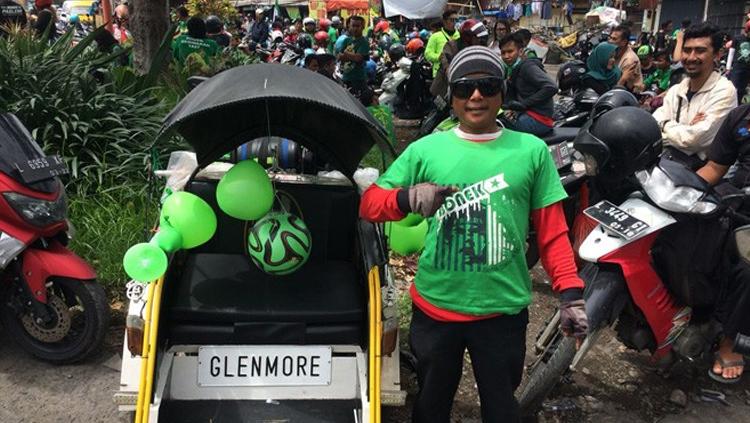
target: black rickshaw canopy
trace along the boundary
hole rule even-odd
[[[344,88],[324,76],[298,67],[275,64],[255,64],[230,69],[202,82],[185,97],[165,119],[159,137],[176,130],[195,150],[199,166],[205,166],[246,142],[269,135],[288,138],[323,156],[341,171],[351,177],[362,159],[375,144],[393,158],[393,152],[385,130],[363,105]]]

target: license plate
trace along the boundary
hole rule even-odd
[[[648,229],[649,225],[611,203],[605,200],[584,210],[585,214],[602,225],[606,228],[629,241]]]
[[[199,348],[198,357],[198,385],[203,386],[297,386],[330,385],[332,352],[330,346],[204,346]]]
[[[57,155],[28,160],[24,162],[16,163],[16,167],[20,173],[21,177],[24,182],[29,184],[67,174],[68,170],[63,160]]]
[[[572,161],[570,152],[566,141],[561,143],[554,145],[548,147],[548,150],[554,161],[557,169],[559,169],[571,164]]]

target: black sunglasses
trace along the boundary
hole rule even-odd
[[[469,79],[461,79],[451,84],[451,91],[453,96],[460,99],[467,99],[478,89],[481,95],[485,97],[493,97],[502,91],[504,81],[500,78],[496,77],[485,77],[487,78]]]

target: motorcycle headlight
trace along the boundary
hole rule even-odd
[[[7,192],[2,194],[8,202],[17,213],[27,222],[32,225],[39,227],[45,227],[58,222],[64,221],[66,217],[66,202],[64,193],[61,193],[59,197],[53,201],[48,201],[35,198],[12,192]]]
[[[654,167],[650,172],[646,171],[639,171],[635,173],[638,180],[648,196],[652,200],[660,207],[666,210],[679,213],[686,213],[706,215],[714,211],[719,206],[713,202],[702,201],[704,193],[697,189],[684,186],[676,186],[666,173],[658,167]]]

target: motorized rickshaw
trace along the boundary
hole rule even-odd
[[[166,275],[148,284],[142,298],[131,297],[123,356],[120,391],[114,396],[122,411],[135,412],[135,422],[223,422],[232,421],[379,422],[381,405],[401,405],[406,401],[399,374],[398,317],[394,284],[382,227],[358,218],[360,194],[352,178],[362,158],[376,145],[388,156],[394,156],[385,131],[360,103],[343,88],[320,74],[289,66],[258,64],[230,69],[196,86],[165,119],[160,138],[180,134],[194,150],[198,165],[182,189],[201,197],[214,208],[218,221],[215,235],[201,246],[171,254]],[[236,161],[249,151],[269,150],[271,136],[282,140],[261,159],[280,199],[282,195],[296,206],[312,234],[311,258],[296,272],[283,276],[268,275],[252,264],[247,251],[249,222],[232,218],[217,207],[216,187],[225,167],[215,165],[222,160]],[[318,176],[318,170],[338,170],[343,177]],[[296,145],[302,159],[293,158],[289,144]]]

